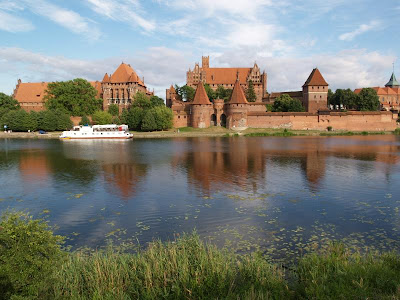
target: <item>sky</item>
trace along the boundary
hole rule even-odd
[[[251,67],[255,63],[268,74],[267,92],[300,90],[313,68],[318,67],[332,89],[383,86],[389,80],[393,67],[400,78],[400,40],[399,36],[400,0],[174,0],[0,0],[0,91],[11,95],[19,78],[24,82],[58,81],[79,78],[101,81],[105,73],[112,74],[121,62],[129,63],[150,89],[165,98],[165,89],[172,84],[185,84],[186,72],[201,60],[202,55],[210,55],[210,67]]]

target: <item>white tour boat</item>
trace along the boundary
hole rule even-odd
[[[129,139],[133,137],[133,134],[129,133],[128,125],[97,125],[89,126],[85,126],[74,126],[72,130],[68,131],[64,131],[60,136],[61,139]]]

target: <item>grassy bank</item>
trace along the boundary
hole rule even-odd
[[[23,213],[4,214],[0,226],[0,299],[250,299],[398,299],[400,295],[400,256],[394,253],[386,254],[371,253],[363,255],[349,252],[341,244],[333,244],[324,252],[307,255],[299,260],[299,264],[289,271],[266,261],[261,254],[236,255],[226,250],[221,250],[210,244],[202,242],[197,234],[185,235],[177,240],[165,243],[158,241],[149,244],[147,248],[130,252],[123,252],[111,247],[104,251],[70,252],[62,249],[62,237],[55,236],[44,220],[35,220]]]

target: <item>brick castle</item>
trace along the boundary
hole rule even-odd
[[[257,64],[249,68],[210,68],[209,56],[202,58],[202,65],[196,64],[193,70],[189,69],[187,73],[187,85],[197,89],[193,102],[187,102],[180,100],[173,86],[166,90],[166,105],[171,108],[173,112],[175,128],[191,126],[197,128],[206,128],[212,126],[225,126],[231,129],[241,129],[249,127],[258,128],[286,128],[304,130],[325,130],[329,127],[335,129],[361,131],[377,131],[394,130],[397,126],[396,122],[398,115],[394,109],[399,109],[400,87],[393,72],[391,79],[384,88],[374,88],[378,93],[382,107],[388,111],[374,112],[335,112],[329,110],[327,99],[329,86],[319,70],[315,68],[308,77],[300,91],[294,91],[274,93],[267,93],[267,73],[261,71]],[[89,82],[97,91],[97,96],[103,100],[103,109],[107,111],[110,104],[116,104],[121,111],[130,106],[137,92],[141,92],[151,95],[155,94],[149,91],[144,83],[144,78],[141,79],[129,64],[122,63],[111,76],[106,73],[102,81]],[[13,96],[20,104],[23,109],[28,111],[32,110],[39,111],[44,109],[44,97],[48,83],[23,83],[19,79]],[[296,99],[300,100],[305,108],[306,112],[290,113],[275,113],[267,111],[266,104],[272,104],[281,94],[287,94]],[[230,99],[226,102],[221,99],[216,99],[210,102],[203,84],[207,84],[215,91],[220,85],[227,89],[233,89]],[[248,102],[245,93],[252,81],[256,97],[255,102]]]

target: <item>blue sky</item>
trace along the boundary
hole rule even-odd
[[[268,91],[299,90],[314,66],[318,67],[332,88],[352,88],[383,85],[388,81],[392,71],[392,63],[396,60],[395,71],[400,77],[400,61],[396,61],[400,51],[399,25],[400,15],[400,0],[311,0],[295,1],[251,0],[48,0],[0,0],[0,91],[11,94],[19,77],[24,82],[65,80],[81,77],[91,80],[101,80],[106,72],[111,74],[122,61],[130,64],[145,81],[148,86],[161,96],[165,96],[165,88],[174,83],[184,84],[187,70],[201,60],[201,55],[210,55],[210,65],[217,67],[241,67],[252,66],[255,62],[268,73]]]

